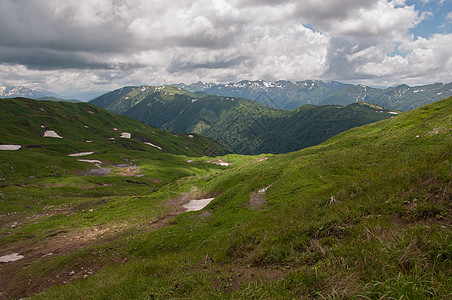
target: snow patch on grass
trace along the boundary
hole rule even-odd
[[[77,159],[77,161],[92,163],[97,163],[101,164],[102,162],[99,160],[95,160],[81,159]]]
[[[22,146],[20,145],[0,145],[0,150],[19,150]]]
[[[153,147],[158,148],[159,150],[163,150],[162,149],[161,147],[156,145],[149,142],[144,142],[144,144],[149,145]]]
[[[78,152],[80,153],[76,153],[68,154],[68,156],[74,157],[85,156],[93,154],[95,152]]]
[[[182,206],[187,209],[187,212],[192,211],[198,211],[202,209],[208,205],[211,201],[215,199],[216,198],[206,198],[208,199],[192,200],[188,203]]]
[[[225,161],[221,159],[217,160],[211,160],[206,162],[222,166],[228,166],[232,165],[230,163]]]
[[[44,133],[43,137],[61,138],[62,138],[61,136],[57,134],[54,130],[46,130]]]

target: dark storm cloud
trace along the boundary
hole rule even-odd
[[[0,5],[0,63],[24,65],[33,69],[77,68],[84,69],[110,69],[112,65],[125,65],[131,67],[142,67],[139,62],[132,61],[134,56],[146,51],[171,47],[201,47],[209,49],[218,49],[228,47],[234,44],[244,23],[239,17],[210,13],[208,7],[205,8],[204,15],[197,11],[202,8],[189,4],[187,13],[176,15],[167,5],[160,12],[149,5],[150,15],[136,8],[133,4],[144,4],[140,1],[125,2],[121,1],[92,1],[93,5],[88,5],[84,2],[64,1],[15,1],[3,0]]]
[[[19,64],[26,65],[29,69],[42,70],[55,70],[72,68],[75,69],[111,69],[124,68],[139,67],[131,65],[110,64],[105,62],[98,62],[89,58],[85,55],[73,52],[67,52],[38,48],[20,48],[0,47],[0,61],[7,64]]]
[[[75,24],[71,17],[75,13],[70,10],[56,14],[47,4],[51,1],[1,1],[0,6],[0,53],[0,63],[24,65],[31,69],[46,70],[52,70],[69,68],[82,69],[107,69],[116,68],[115,64],[120,65],[120,61],[113,62],[106,61],[105,58],[110,58],[112,53],[130,52],[136,45],[123,32],[123,25],[109,21],[94,27],[87,27],[82,24]]]
[[[56,13],[47,5],[48,1],[6,1],[0,2],[0,25],[2,29],[0,32],[0,45],[8,47],[16,47],[21,48],[34,47],[47,48],[55,50],[68,51],[89,51],[100,52],[120,50],[124,50],[124,43],[129,42],[124,34],[122,34],[124,27],[114,22],[109,21],[94,27],[89,27],[82,24],[77,24],[64,12]]]

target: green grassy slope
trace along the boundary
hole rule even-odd
[[[108,110],[114,113],[123,114],[128,110],[147,98],[153,98],[157,96],[163,100],[167,100],[172,99],[176,96],[184,96],[194,98],[198,98],[198,96],[180,88],[171,86],[142,86],[138,87],[132,86],[128,86],[105,94],[93,99],[90,103]]]
[[[337,134],[347,129],[394,116],[388,110],[374,105],[367,105],[362,103],[354,104],[344,108],[339,106],[305,106],[291,111],[275,110],[252,100],[206,95],[194,95],[178,87],[169,86],[165,87],[139,87],[132,89],[124,88],[104,95],[90,102],[115,112],[124,114],[148,124],[162,129],[185,133],[190,132],[195,132],[214,139],[237,153],[246,154],[275,153],[285,153],[298,150],[305,147],[316,145]]]
[[[183,192],[196,191],[204,196],[217,196],[203,211],[180,214],[165,227],[155,230],[147,230],[143,227],[136,227],[127,235],[108,244],[106,256],[118,255],[123,264],[105,268],[92,277],[56,287],[35,297],[39,299],[75,299],[88,297],[94,299],[241,298],[252,299],[317,297],[322,298],[405,299],[447,298],[452,295],[451,201],[452,196],[452,97],[393,118],[347,131],[317,146],[288,154],[269,157],[265,160],[243,160],[233,168],[199,177],[187,177],[167,186],[152,196],[172,198]],[[97,248],[67,257],[59,262],[51,261],[40,269],[45,275],[77,260],[78,270],[89,265],[90,253],[99,253]],[[252,203],[257,200],[262,204],[260,208]]]
[[[47,96],[46,97],[42,97],[34,100],[39,100],[56,101],[61,101],[66,102],[79,103],[83,102],[83,101],[75,99],[65,99],[57,97]]]
[[[209,156],[228,153],[226,149],[210,139],[197,135],[176,134],[155,129],[128,117],[115,115],[90,104],[41,101],[25,99],[1,99],[0,104],[0,256],[19,252],[26,257],[18,262],[0,263],[0,299],[18,298],[38,292],[56,283],[77,278],[65,270],[74,266],[74,256],[78,260],[89,258],[84,254],[95,246],[101,253],[108,252],[108,242],[112,240],[123,241],[133,229],[157,220],[156,224],[164,225],[172,212],[165,203],[168,194],[172,193],[171,188],[160,190],[168,184],[189,176],[205,176],[228,168],[214,163],[219,160]],[[107,255],[90,264],[89,275],[109,263],[115,263],[116,254],[112,256]],[[63,138],[42,137],[46,130],[53,130]],[[21,145],[19,150],[3,150],[5,145]],[[241,158],[230,156],[228,160],[234,165],[240,163]],[[85,156],[67,156],[80,152],[95,152]],[[121,138],[122,133],[131,133],[131,138]],[[100,161],[96,163],[83,162],[77,159]],[[151,143],[159,148],[144,143]]]
[[[23,146],[17,151],[0,151],[0,177],[9,179],[15,177],[20,178],[37,174],[43,176],[64,174],[73,170],[83,170],[89,168],[89,163],[76,161],[76,157],[69,157],[68,154],[93,151],[94,154],[81,158],[100,160],[106,163],[124,163],[128,157],[152,157],[152,155],[173,154],[196,156],[208,155],[213,156],[224,154],[229,152],[213,140],[197,135],[175,134],[156,129],[125,116],[118,116],[90,104],[84,103],[76,103],[40,101],[25,99],[1,99],[0,104],[0,127],[1,137],[0,144],[15,144]],[[53,130],[63,138],[43,137],[45,130]],[[131,138],[120,138],[123,132],[131,133]],[[161,148],[150,146],[144,142],[151,143]],[[44,170],[42,165],[45,161]]]

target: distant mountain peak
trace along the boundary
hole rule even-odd
[[[60,97],[60,96],[52,92],[44,90],[37,88],[28,88],[21,86],[12,86],[4,85],[0,84],[0,98],[8,98],[23,97],[27,98],[38,99],[44,97]]]
[[[294,82],[286,80],[271,81],[257,80],[245,80],[223,84],[204,83],[200,82],[188,85],[184,84],[177,85],[191,92],[201,92],[214,95],[228,97],[236,97],[252,99],[263,103],[272,107],[287,110],[291,110],[303,105],[309,104],[314,105],[347,105],[353,103],[364,101],[370,102],[381,106],[399,110],[410,110],[417,107],[452,96],[451,83],[447,84],[437,83],[423,86],[411,87],[405,84],[399,85],[384,89],[371,87],[363,84],[348,84],[333,80],[327,81],[316,79],[308,79]]]

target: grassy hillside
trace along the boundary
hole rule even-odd
[[[65,99],[58,97],[46,96],[44,97],[43,97],[35,99],[35,100],[39,100],[56,101],[61,101],[66,102],[79,103],[84,102],[76,99]]]
[[[66,259],[76,252],[96,244],[103,244],[112,237],[121,236],[139,224],[166,216],[168,211],[157,194],[154,199],[152,195],[168,184],[185,177],[198,175],[202,176],[225,169],[212,156],[228,153],[226,149],[210,139],[197,135],[184,135],[158,130],[125,116],[118,116],[87,103],[71,103],[22,99],[1,99],[0,104],[0,257],[19,252],[26,257],[22,261],[5,263],[0,259],[0,299],[25,296],[67,279],[65,269],[71,266]],[[109,257],[90,266],[92,273],[113,259]],[[57,137],[44,137],[45,132],[50,131]],[[231,163],[238,159],[231,157]]]
[[[68,181],[67,185],[47,179],[47,185],[59,183],[60,187],[37,186],[25,180],[22,185],[2,188],[3,204],[22,203],[28,197],[33,208],[15,213],[7,207],[8,219],[20,223],[13,226],[2,218],[2,249],[14,250],[33,242],[47,249],[37,253],[31,264],[27,257],[38,251],[26,253],[23,260],[0,266],[0,274],[8,274],[8,295],[21,296],[42,290],[54,284],[60,284],[34,297],[38,299],[211,298],[329,298],[408,299],[447,298],[452,295],[451,201],[452,193],[452,97],[393,118],[347,131],[317,146],[282,155],[261,157],[227,155],[220,160],[233,162],[230,167],[215,166],[202,157],[189,162],[179,161],[180,166],[205,167],[204,174],[177,179],[151,192],[148,186],[133,183],[121,185],[121,189],[101,186],[80,188],[81,182]],[[200,199],[215,196],[214,201],[201,211],[184,213],[179,204],[188,198]],[[70,251],[55,247],[74,237],[77,245]],[[116,177],[92,177],[90,181],[115,184]],[[54,201],[53,206],[46,206],[44,212],[35,202],[43,201],[42,195],[48,195],[44,201]]]
[[[0,151],[0,158],[3,162],[0,166],[0,177],[8,178],[30,176],[36,173],[44,175],[52,175],[65,174],[66,170],[82,170],[88,168],[89,164],[78,161],[74,158],[66,155],[81,152],[95,152],[88,159],[101,160],[110,163],[123,163],[129,154],[124,152],[131,150],[137,157],[149,157],[166,153],[193,156],[209,155],[214,156],[227,153],[225,149],[217,143],[207,138],[197,135],[178,135],[152,128],[140,122],[125,116],[118,116],[90,104],[46,101],[39,101],[27,99],[1,99],[0,104],[0,120],[1,144],[11,144],[22,145],[18,151]],[[53,131],[63,138],[43,137],[45,131]],[[41,168],[42,160],[48,160],[45,173]],[[130,133],[130,138],[121,138],[122,133]],[[151,146],[144,143],[150,143],[158,147]]]
[[[165,87],[142,87],[129,90],[125,88],[106,94],[90,102],[111,111],[124,114],[150,125],[163,129],[182,133],[195,132],[214,139],[237,153],[246,154],[272,153],[274,154],[291,152],[310,146],[316,145],[341,132],[354,127],[394,116],[389,110],[363,103],[354,104],[347,107],[335,106],[304,106],[292,111],[288,111],[273,109],[254,101],[237,98],[222,97],[209,95],[195,95],[176,87],[169,86]]]
[[[153,98],[156,96],[163,100],[168,100],[173,99],[175,95],[180,96],[182,95],[188,98],[198,98],[198,96],[180,88],[169,86],[142,86],[138,87],[134,86],[129,86],[105,94],[94,99],[90,102],[95,105],[117,114],[123,114],[131,108],[148,98]]]

